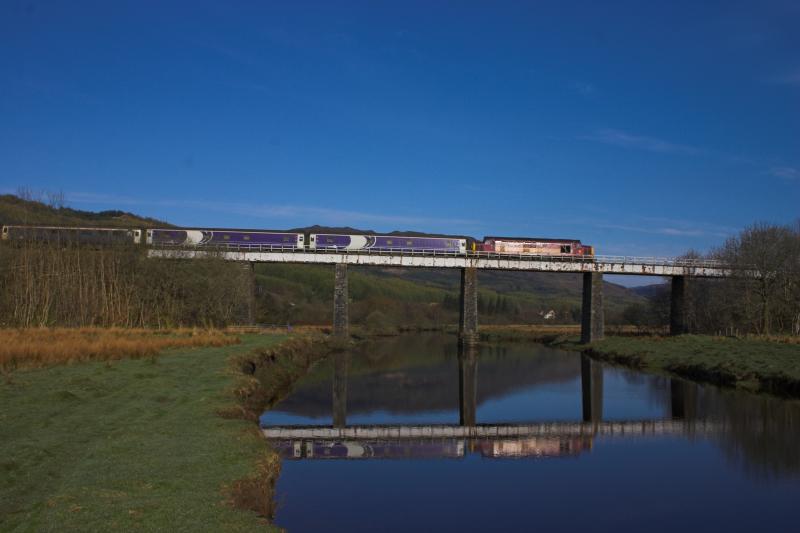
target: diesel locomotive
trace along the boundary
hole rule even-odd
[[[37,241],[70,242],[97,245],[120,243],[161,247],[221,248],[254,249],[340,250],[345,251],[389,251],[431,253],[444,252],[456,255],[465,255],[476,252],[503,255],[594,257],[594,248],[573,239],[510,237],[484,237],[481,241],[471,238],[392,235],[277,232],[254,230],[196,228],[158,228],[134,229],[7,225],[2,227],[2,241]]]

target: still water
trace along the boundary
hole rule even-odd
[[[532,344],[494,344],[460,352],[455,337],[440,335],[407,335],[364,344],[352,353],[335,356],[315,367],[277,407],[261,416],[261,427],[279,437],[269,439],[285,458],[277,487],[279,506],[275,523],[292,531],[484,531],[507,530],[575,531],[639,530],[654,531],[800,531],[800,403],[704,386],[601,364],[571,353]]]

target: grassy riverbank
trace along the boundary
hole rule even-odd
[[[800,397],[800,345],[756,338],[730,338],[693,335],[674,337],[609,337],[585,347],[569,342],[565,345],[577,348],[596,358],[626,365],[648,371],[665,371],[698,381],[791,397]]]
[[[239,345],[173,350],[151,358],[82,363],[4,374],[0,390],[0,530],[103,530],[247,531],[265,528],[266,522],[255,513],[235,508],[231,500],[247,497],[247,485],[257,486],[257,470],[271,468],[263,439],[251,421],[218,416],[220,412],[230,411],[236,401],[232,391],[241,384],[242,376],[231,364],[231,358],[277,344],[285,335],[245,335]]]
[[[579,344],[580,326],[490,326],[479,329],[482,341],[516,341],[539,342],[552,346],[586,353],[594,358],[650,372],[673,374],[696,381],[789,397],[800,398],[800,343],[795,337],[755,337],[733,338],[698,335],[669,336],[649,335],[635,335],[635,328],[614,328],[604,340],[587,345]]]

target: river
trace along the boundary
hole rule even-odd
[[[799,531],[796,509],[800,503],[800,402],[720,389],[602,364],[573,353],[528,343],[496,343],[460,350],[454,336],[422,333],[365,342],[351,353],[334,355],[313,369],[282,402],[261,417],[261,426],[284,458],[277,486],[277,524],[293,531],[492,531],[496,530],[591,531],[620,530]]]

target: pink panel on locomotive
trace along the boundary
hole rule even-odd
[[[593,255],[593,248],[590,246],[584,246],[578,241],[560,241],[544,242],[532,240],[520,240],[486,239],[482,246],[482,251],[501,253],[528,255],[539,255],[550,256],[567,255],[571,256],[586,255]]]

